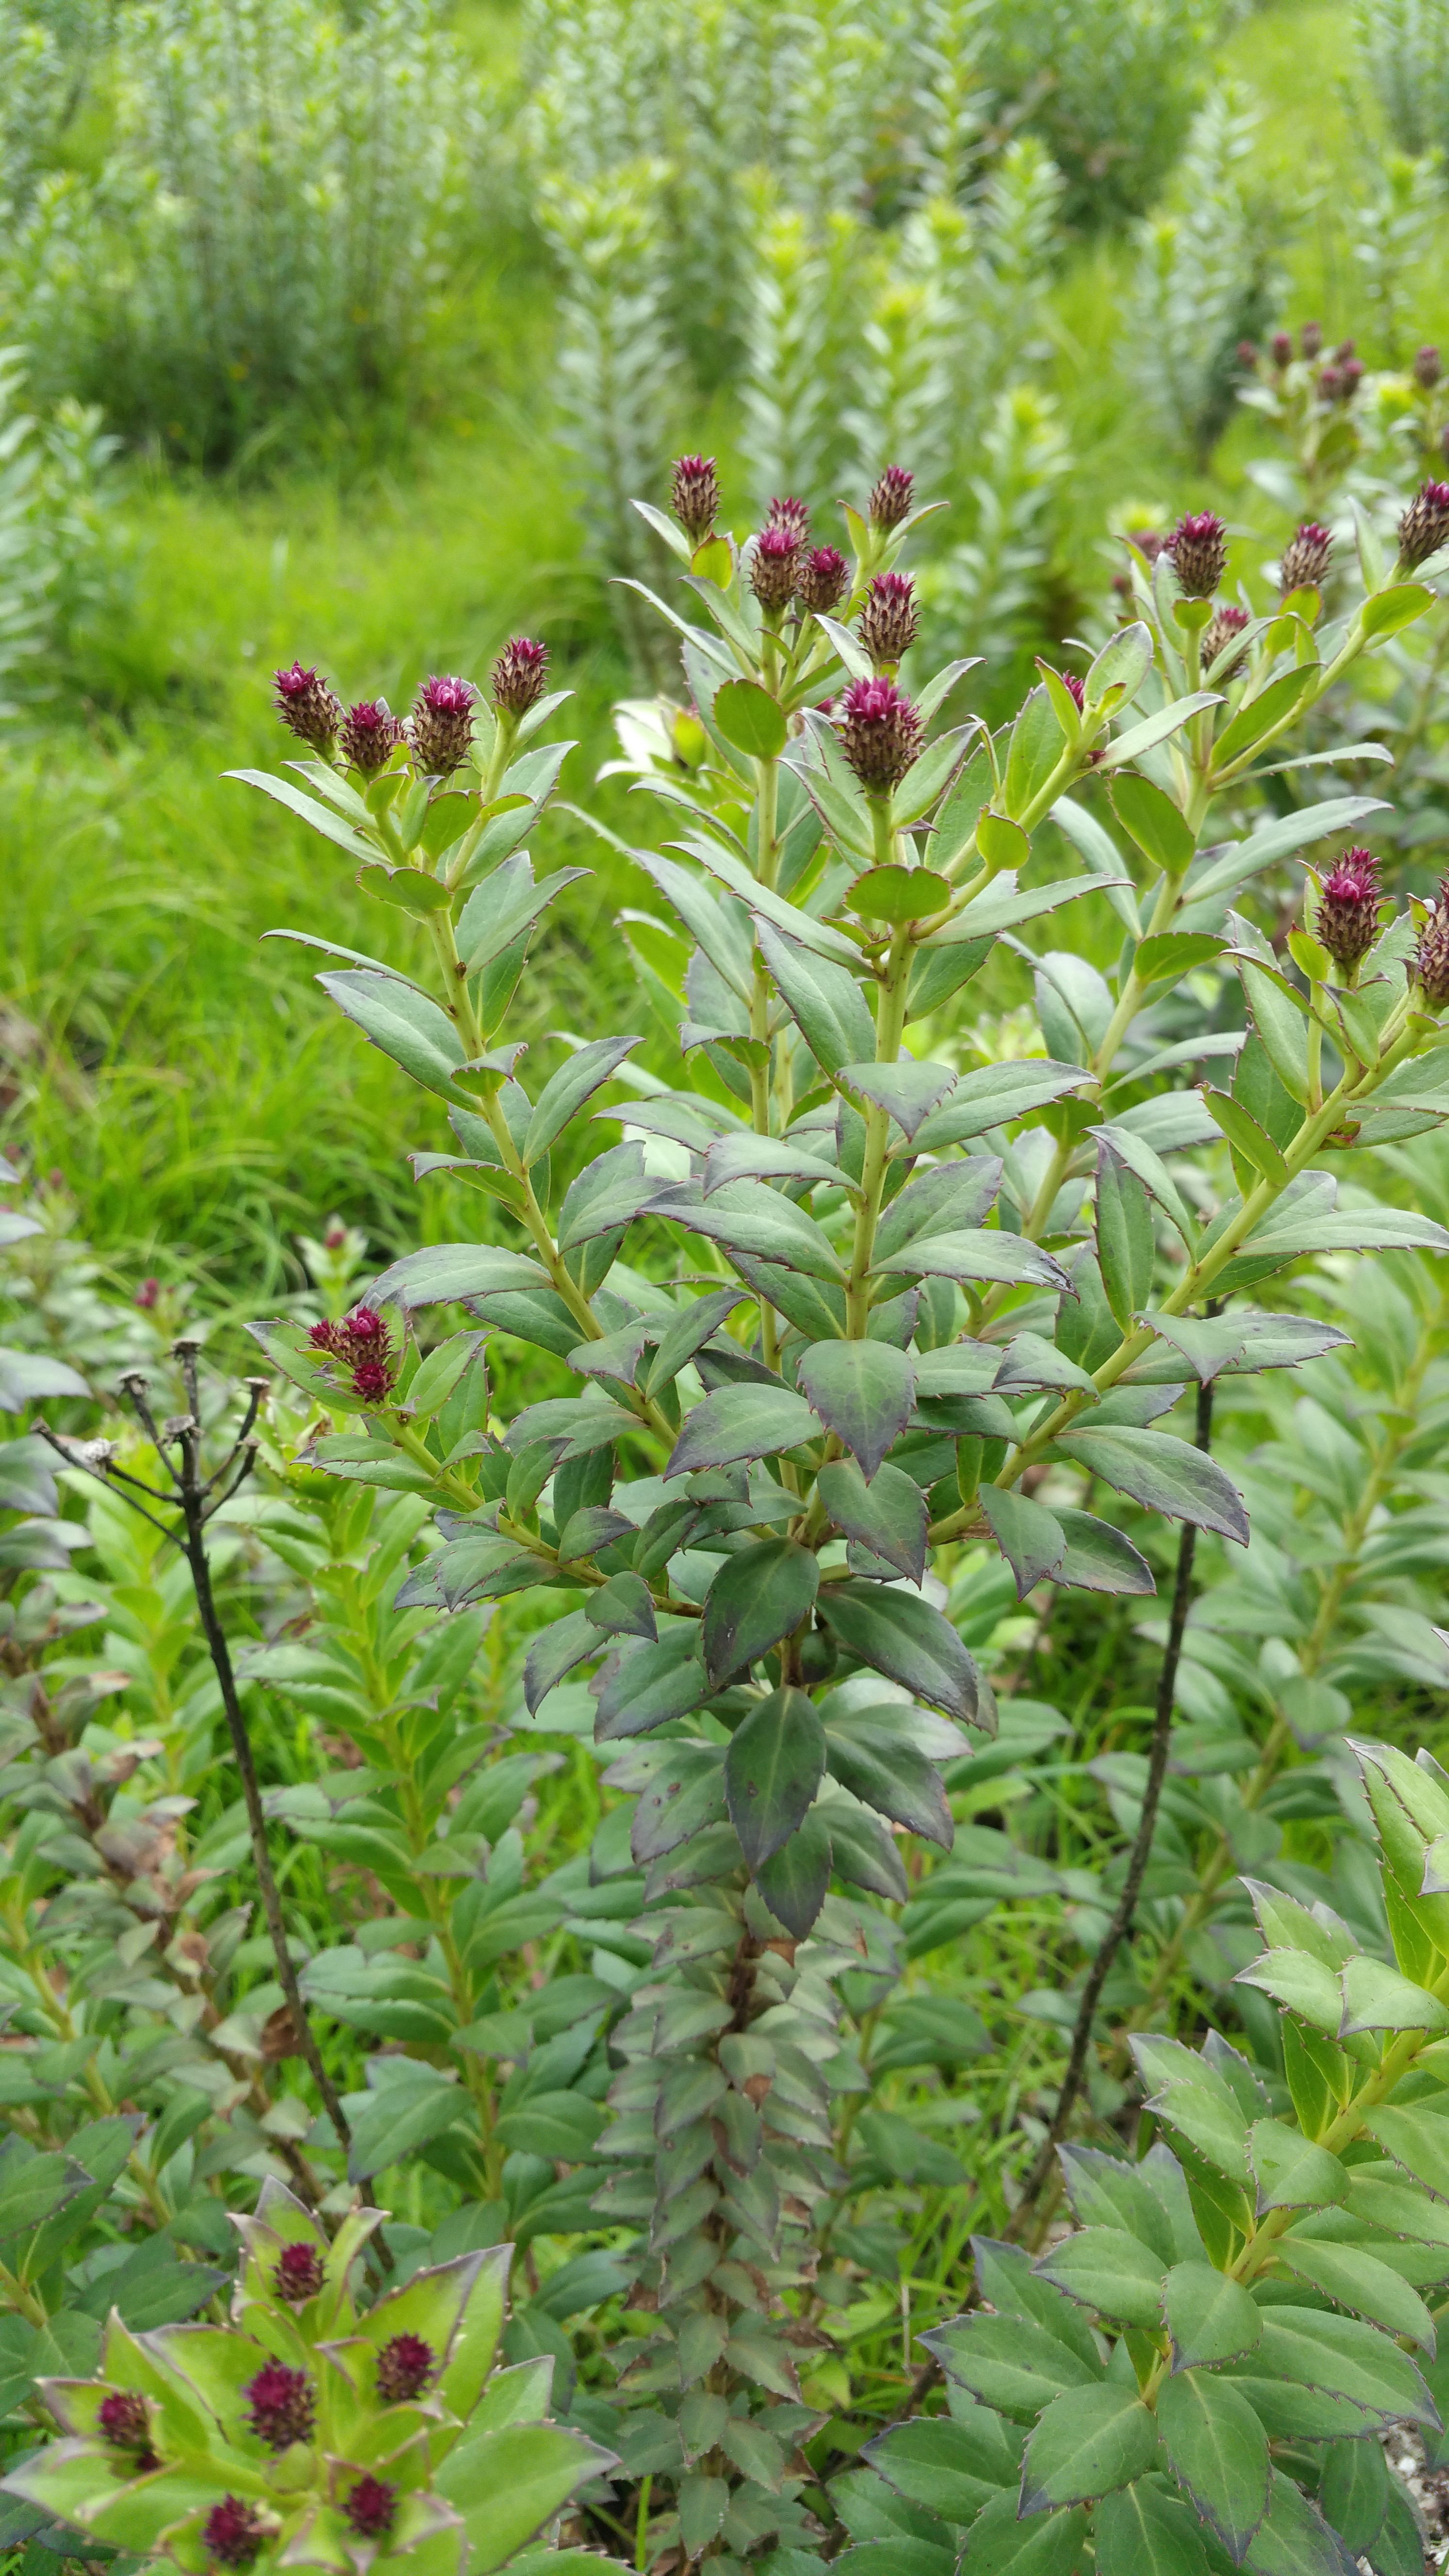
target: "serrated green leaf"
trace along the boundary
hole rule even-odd
[[[1139,2239],[1116,2227],[1090,2227],[1064,2239],[1037,2263],[1036,2270],[1078,2301],[1099,2313],[1139,2327],[1155,2329],[1161,2325],[1164,2266]]]
[[[1241,2284],[1204,2263],[1191,2261],[1174,2266],[1167,2276],[1164,2295],[1164,2314],[1173,2345],[1173,2370],[1179,2371],[1220,2361],[1255,2349],[1261,2338],[1261,2312]]]
[[[1114,2383],[1063,2392],[1048,2404],[1030,2438],[1024,2458],[1019,2511],[1025,2517],[1046,2509],[1091,2501],[1151,2470],[1158,2450],[1155,2416],[1142,2402],[1136,2388]]]
[[[1240,2564],[1269,2507],[1270,2467],[1267,2439],[1253,2410],[1230,2381],[1195,2370],[1169,2376],[1158,2391],[1158,2430],[1172,2466],[1200,2516],[1211,2526],[1232,2558]]]
[[[825,1735],[819,1716],[805,1692],[785,1686],[755,1705],[733,1733],[725,1758],[724,1785],[730,1815],[751,1870],[757,1870],[785,1845],[808,1814],[825,1768]]]

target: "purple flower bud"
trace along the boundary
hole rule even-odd
[[[1083,713],[1085,708],[1085,682],[1078,674],[1062,672],[1059,676],[1078,713]]]
[[[1204,671],[1212,669],[1218,657],[1250,623],[1249,612],[1238,604],[1223,604],[1218,607],[1204,632],[1201,647],[1201,661]],[[1246,647],[1215,675],[1219,681],[1225,682],[1237,676],[1243,667],[1246,656]]]
[[[858,635],[877,672],[895,669],[915,637],[919,627],[913,582],[909,576],[887,571],[872,580],[858,623]]]
[[[1172,541],[1159,530],[1143,527],[1127,530],[1125,541],[1137,550],[1149,566],[1155,565],[1159,557]]]
[[[1363,362],[1352,354],[1340,361],[1338,368],[1341,387],[1341,399],[1346,403],[1352,400],[1358,389],[1365,371]]]
[[[1271,352],[1274,364],[1280,371],[1285,370],[1292,362],[1294,351],[1292,337],[1288,332],[1280,330],[1273,335],[1271,343]]]
[[[376,1408],[385,1404],[394,1384],[394,1370],[387,1359],[368,1359],[360,1362],[353,1369],[351,1380],[352,1391],[368,1406]]]
[[[1226,568],[1227,552],[1224,522],[1214,512],[1185,513],[1166,541],[1178,583],[1187,598],[1209,599],[1219,586]]]
[[[1422,390],[1430,390],[1438,384],[1442,372],[1440,350],[1436,345],[1426,344],[1416,352],[1412,370],[1415,381]]]
[[[1329,364],[1320,371],[1317,382],[1317,388],[1320,398],[1326,403],[1337,403],[1344,395],[1344,371],[1335,364]]]
[[[471,683],[459,677],[436,675],[425,681],[416,699],[408,725],[414,758],[420,773],[431,776],[449,776],[467,759],[471,744],[474,708],[478,694]]]
[[[809,508],[803,500],[792,496],[772,498],[766,517],[766,526],[773,528],[783,528],[791,535],[798,547],[802,547],[807,543],[809,532]]]
[[[1317,358],[1323,348],[1323,333],[1320,323],[1310,320],[1302,326],[1300,334],[1300,345],[1303,358],[1310,362]]]
[[[1255,372],[1259,363],[1259,352],[1256,345],[1251,339],[1243,338],[1237,345],[1235,355],[1238,369],[1246,374]]]
[[[250,2429],[270,2450],[279,2451],[310,2437],[315,2419],[315,2393],[304,2371],[269,2361],[241,2391],[250,2411]]]
[[[750,567],[751,588],[762,609],[769,613],[778,613],[789,603],[795,587],[799,548],[798,539],[787,526],[768,523],[756,540]]]
[[[846,759],[867,793],[886,794],[898,784],[919,754],[924,727],[916,707],[888,679],[877,677],[853,682],[840,700],[840,741]]]
[[[152,2445],[149,2412],[145,2398],[138,2391],[112,2391],[101,2401],[97,2422],[101,2436],[108,2446],[130,2456],[133,2474],[143,2474],[161,2465]]]
[[[494,704],[500,710],[519,718],[538,702],[546,686],[549,655],[547,646],[536,640],[521,636],[512,638],[494,663],[491,675],[491,690]]]
[[[889,465],[883,470],[872,491],[868,506],[869,521],[872,527],[882,532],[897,526],[909,516],[912,506],[914,477],[910,471],[897,465]]]
[[[340,747],[347,764],[370,777],[385,768],[394,751],[406,738],[403,723],[391,714],[384,700],[359,702],[348,711],[340,730]]]
[[[838,605],[849,585],[849,569],[844,557],[835,548],[823,547],[807,553],[799,565],[796,577],[796,597],[802,609],[810,613],[828,613]]]
[[[1401,518],[1399,525],[1399,565],[1402,570],[1413,570],[1438,551],[1449,539],[1449,482],[1429,480],[1424,483]]]
[[[282,2247],[273,2277],[275,2291],[287,2304],[300,2305],[318,2294],[324,2285],[325,2274],[322,2256],[317,2247],[308,2240],[297,2240]],[[309,1338],[315,1340],[318,1328],[314,1328]]]
[[[387,2403],[405,2402],[419,2396],[435,2366],[437,2357],[432,2348],[422,2337],[412,2333],[402,2333],[383,2343],[378,2354],[376,2372],[376,2392]]]
[[[677,460],[672,468],[671,501],[676,517],[696,549],[711,533],[720,504],[720,493],[714,458],[691,454]]]
[[[1341,970],[1353,971],[1372,947],[1378,928],[1377,914],[1382,895],[1379,862],[1366,847],[1356,846],[1346,851],[1323,881],[1315,928],[1317,938]]]
[[[296,660],[290,668],[274,672],[276,712],[294,734],[325,758],[331,754],[343,716],[342,704],[328,682],[322,679],[316,668],[305,668]]]
[[[1338,344],[1333,353],[1335,362],[1342,365],[1355,357],[1355,342],[1350,338],[1346,338]]]
[[[260,2554],[266,2538],[266,2530],[256,2507],[229,2493],[208,2515],[202,2531],[203,2546],[220,2565],[230,2568],[249,2567]]]
[[[1285,549],[1280,565],[1280,583],[1284,595],[1303,587],[1321,587],[1328,570],[1332,547],[1332,537],[1329,528],[1310,520],[1301,524]]]
[[[1416,977],[1421,1001],[1432,1010],[1439,1012],[1449,1000],[1449,877],[1441,881],[1437,903],[1430,904],[1427,921],[1420,933],[1416,961]]]
[[[397,2489],[372,2475],[365,2475],[349,2490],[343,2505],[344,2516],[354,2532],[366,2540],[385,2537],[391,2530],[396,2515]]]

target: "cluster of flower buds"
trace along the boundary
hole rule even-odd
[[[335,691],[315,667],[304,667],[297,659],[289,669],[278,669],[274,674],[276,710],[282,721],[297,737],[324,758],[331,757],[344,716],[343,706]]]
[[[310,1327],[309,1340],[313,1348],[350,1373],[351,1390],[367,1405],[384,1405],[396,1380],[396,1367],[384,1318],[374,1310],[361,1305],[341,1322],[324,1320]]]
[[[1379,862],[1366,847],[1355,846],[1346,851],[1322,882],[1314,935],[1339,969],[1351,979],[1377,937],[1379,904],[1383,898]]]
[[[1441,880],[1437,901],[1429,903],[1426,919],[1419,933],[1415,972],[1420,998],[1427,1007],[1437,1012],[1449,1002],[1449,876]]]
[[[1422,485],[1399,521],[1399,567],[1411,572],[1438,552],[1449,540],[1449,482],[1430,480]]]
[[[720,490],[714,458],[690,454],[676,460],[672,470],[671,503],[680,525],[696,549],[705,542],[713,531],[720,504]]]
[[[917,635],[919,621],[913,582],[909,576],[887,571],[872,579],[858,622],[858,635],[877,673],[887,673],[894,670]]]
[[[542,642],[523,636],[511,638],[494,663],[490,677],[491,692],[495,708],[517,719],[528,712],[538,701],[546,688],[549,656],[547,647]]]
[[[914,476],[909,470],[893,464],[883,470],[871,492],[868,508],[870,526],[877,531],[888,531],[898,526],[909,516],[912,506]]]
[[[1349,403],[1356,393],[1364,372],[1363,362],[1356,355],[1353,340],[1345,340],[1336,348],[1330,361],[1321,371],[1318,380],[1318,393],[1325,402]]]
[[[1303,587],[1321,587],[1328,570],[1332,548],[1332,538],[1330,529],[1315,521],[1302,522],[1286,548],[1280,562],[1280,585],[1284,596]]]
[[[1240,636],[1251,622],[1249,611],[1240,605],[1225,603],[1217,608],[1203,634],[1200,659],[1204,670],[1211,670],[1235,637]],[[1244,647],[1215,676],[1225,683],[1241,673],[1248,649]]]
[[[884,795],[895,788],[918,756],[923,738],[923,722],[913,702],[884,677],[853,681],[838,702],[839,737],[844,755],[866,793]]]
[[[1210,599],[1221,583],[1227,562],[1225,522],[1213,512],[1185,513],[1166,540],[1164,550],[1171,553],[1173,569],[1182,592],[1187,598]]]

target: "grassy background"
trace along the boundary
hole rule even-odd
[[[268,670],[296,654],[323,663],[345,691],[405,702],[427,669],[483,672],[509,631],[543,633],[575,698],[563,794],[581,799],[610,744],[608,705],[631,684],[603,586],[585,559],[551,415],[549,281],[521,253],[504,249],[455,302],[438,388],[412,445],[387,457],[282,468],[263,489],[183,478],[138,461],[127,469],[123,508],[134,533],[133,600],[93,648],[81,703],[56,707],[47,733],[9,746],[0,775],[0,931],[8,963],[0,1051],[7,1150],[63,1176],[117,1283],[202,1272],[208,1297],[253,1305],[296,1271],[289,1238],[338,1209],[384,1252],[450,1226],[442,1190],[419,1201],[403,1158],[408,1147],[439,1142],[411,1085],[332,1016],[302,952],[260,938],[281,922],[373,949],[417,935],[355,893],[343,858],[221,773],[277,761],[284,746],[269,710]],[[1111,240],[1081,249],[1056,295],[1056,385],[1074,432],[1067,598],[1100,594],[1105,512],[1128,498],[1169,510],[1215,502],[1238,527],[1276,534],[1265,500],[1242,478],[1254,424],[1235,424],[1206,478],[1151,442],[1113,360],[1131,245]],[[1292,256],[1286,318],[1320,317],[1331,340],[1358,319],[1332,219],[1336,198],[1352,185],[1363,120],[1347,9],[1334,0],[1285,0],[1240,24],[1222,50],[1222,67],[1264,101],[1264,175],[1305,210]],[[645,886],[565,816],[552,816],[535,838],[536,863],[591,865],[525,980],[516,1034],[640,1025],[612,916]],[[473,51],[495,57],[514,41],[509,8],[473,6],[459,23]],[[1449,293],[1430,273],[1420,316],[1424,336],[1449,335]],[[597,808],[618,830],[637,829],[638,810],[610,783]]]

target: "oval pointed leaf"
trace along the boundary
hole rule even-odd
[[[1142,2403],[1134,2381],[1130,2386],[1112,2383],[1064,2392],[1049,2403],[1029,2441],[1024,2459],[1019,2510],[1025,2517],[1049,2508],[1091,2501],[1149,2471],[1157,2454],[1157,2430],[1153,2413]]]
[[[824,1584],[820,1596],[820,1614],[847,1652],[965,1724],[977,1721],[978,1695],[976,1668],[955,1630],[932,1605],[909,1593],[863,1581]]]
[[[1164,2294],[1164,2315],[1173,2342],[1173,2369],[1177,2371],[1218,2361],[1255,2349],[1262,2337],[1261,2312],[1242,2285],[1202,2262],[1189,2261],[1174,2266],[1167,2276]]]
[[[797,1371],[798,1386],[828,1428],[856,1458],[868,1483],[910,1420],[915,1400],[915,1372],[907,1355],[882,1341],[840,1341],[816,1343],[802,1354]]]
[[[787,1686],[772,1693],[752,1709],[734,1732],[725,1759],[725,1793],[730,1816],[752,1872],[782,1848],[807,1816],[824,1772],[826,1747],[823,1726],[806,1693]]]
[[[726,1559],[712,1585],[703,1611],[702,1638],[706,1670],[712,1687],[733,1673],[746,1671],[753,1661],[793,1633],[814,1606],[819,1582],[818,1562],[813,1552],[787,1539],[770,1539]]]
[[[1158,2392],[1158,2429],[1172,2466],[1202,2518],[1212,2527],[1235,2562],[1241,2564],[1269,2506],[1270,2470],[1267,2436],[1251,2407],[1230,2381],[1188,2370],[1168,2378]]]

